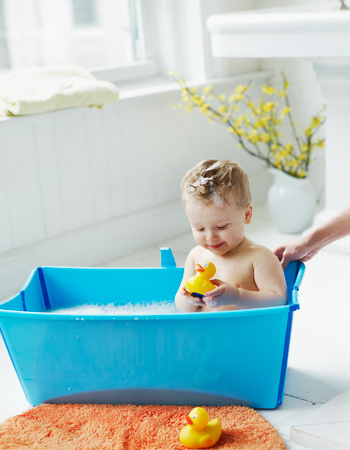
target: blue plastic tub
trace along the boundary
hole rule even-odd
[[[23,290],[0,306],[0,327],[7,348],[28,401],[33,405],[44,403],[103,403],[221,405],[239,404],[257,408],[274,408],[280,405],[283,399],[293,312],[299,308],[298,290],[305,268],[301,262],[290,263],[285,273],[288,286],[288,306],[250,310],[207,313],[114,316],[98,315],[60,315],[46,312],[51,309],[85,304],[91,302],[100,304],[133,302],[141,297],[146,304],[153,301],[173,301],[183,274],[183,268],[177,268],[170,249],[162,249],[162,268],[78,268],[40,267],[32,272]],[[138,285],[150,287],[144,291],[138,291]]]

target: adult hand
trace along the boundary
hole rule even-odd
[[[310,244],[308,237],[307,236],[301,238],[294,242],[283,244],[275,249],[274,252],[277,257],[280,261],[284,270],[287,266],[290,261],[301,260],[299,261],[305,262],[309,260],[316,254],[317,254],[320,248],[318,246]]]

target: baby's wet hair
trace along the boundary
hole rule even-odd
[[[217,204],[223,206],[224,202],[228,202],[229,195],[233,195],[238,206],[245,207],[251,203],[251,195],[248,176],[242,168],[235,162],[227,160],[207,159],[200,162],[186,173],[181,182],[182,200],[185,204],[186,199],[191,197],[200,201],[207,205],[211,203]]]

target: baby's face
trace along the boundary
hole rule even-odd
[[[245,208],[239,207],[233,198],[227,203],[225,202],[221,205],[214,203],[206,205],[197,200],[187,196],[185,203],[185,210],[191,225],[194,238],[199,245],[217,255],[224,255],[238,246],[242,241],[244,237],[245,225],[250,222],[252,214],[252,207],[250,204]]]

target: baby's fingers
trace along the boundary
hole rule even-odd
[[[207,297],[205,301],[205,304],[210,307],[215,308],[221,305],[218,298],[216,297]]]
[[[205,297],[216,297],[222,294],[224,290],[223,288],[218,287],[210,291],[205,293]]]
[[[190,296],[187,297],[187,301],[192,304],[196,306],[205,306],[206,304],[201,298],[195,297],[194,297],[190,295]]]

